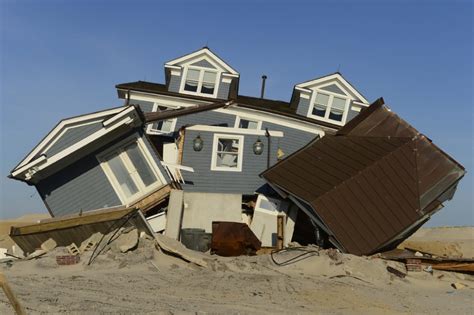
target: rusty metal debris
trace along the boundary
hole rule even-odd
[[[248,225],[244,223],[230,222],[212,222],[212,233],[211,252],[221,256],[255,255],[257,251],[261,248],[261,242],[250,229]]]

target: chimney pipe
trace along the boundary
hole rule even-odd
[[[267,78],[267,76],[266,75],[262,75],[261,79],[262,78],[261,94],[260,98],[264,99],[262,98],[264,98],[265,88],[265,82]]]

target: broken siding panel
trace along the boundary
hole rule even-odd
[[[102,121],[98,121],[93,123],[69,129],[44,153],[49,157],[65,149],[75,143],[89,136],[102,128]]]
[[[200,192],[232,193],[245,194],[252,194],[265,183],[259,176],[262,171],[266,169],[267,159],[265,148],[263,155],[255,155],[253,152],[253,145],[259,136],[248,135],[244,135],[242,172],[211,171],[211,165],[213,145],[214,133],[202,131],[186,130],[182,165],[194,167],[194,173],[187,172],[183,173],[185,180],[190,183],[183,185],[183,190],[187,191]],[[197,152],[193,150],[193,139],[198,135],[200,135],[204,143],[203,151]],[[222,131],[218,134],[225,134]]]
[[[168,91],[172,92],[179,93],[181,81],[181,76],[171,75],[168,87]]]
[[[73,164],[45,179],[40,181],[36,186],[42,198],[46,203],[54,216],[59,216],[77,213],[89,210],[120,205],[121,203],[94,155],[90,155]]]
[[[179,130],[182,126],[189,125],[206,125],[228,127],[233,127],[235,123],[235,115],[226,114],[214,111],[208,111],[182,116],[177,118],[177,121],[175,131]]]

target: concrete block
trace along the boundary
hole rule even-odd
[[[47,252],[48,252],[54,249],[57,245],[56,241],[51,238],[49,238],[49,239],[41,244],[41,249],[42,249]]]
[[[171,190],[170,195],[167,213],[166,216],[166,228],[165,233],[167,237],[177,240],[179,237],[181,226],[183,214],[183,198],[184,194],[182,190]]]

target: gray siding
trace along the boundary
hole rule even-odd
[[[182,172],[187,184],[183,185],[183,190],[197,192],[233,193],[244,194],[252,194],[265,183],[258,175],[266,168],[267,159],[265,150],[263,154],[259,156],[253,153],[253,144],[257,140],[258,136],[246,135],[244,137],[242,172],[211,171],[211,162],[213,143],[213,137],[214,133],[200,131],[188,130],[186,134],[183,155],[183,165],[194,167],[194,173],[186,172]],[[193,140],[199,134],[205,143],[201,152],[195,152],[192,147]]]
[[[287,127],[272,123],[264,122],[262,124],[262,129],[268,128],[271,131],[280,131],[284,133],[284,138],[272,138],[272,146],[281,148],[284,153],[283,159],[287,157],[307,144],[314,139],[315,139],[316,135],[312,133],[310,133],[296,129]],[[272,156],[272,161],[277,159]],[[266,144],[265,140],[261,140]]]
[[[78,127],[73,128],[68,130],[57,140],[55,144],[48,149],[45,153],[49,157],[65,149],[75,143],[83,139],[97,131],[102,128],[102,121]]]
[[[190,65],[195,66],[196,66],[208,68],[216,69],[212,64],[207,61],[208,60],[203,59],[203,60],[198,61]]]
[[[171,75],[168,87],[168,91],[173,92],[179,93],[181,81],[181,76],[179,76]]]
[[[219,99],[228,99],[229,97],[229,93],[231,85],[231,83],[225,83],[221,81],[218,88],[217,97]]]
[[[325,90],[330,92],[337,93],[343,95],[348,95],[345,92],[340,89],[337,85],[333,84],[331,84],[331,85],[319,88],[322,90]]]
[[[233,115],[226,114],[213,111],[204,112],[183,116],[177,118],[176,130],[179,130],[182,126],[187,125],[208,125],[229,127],[233,127],[235,123],[235,116]]]
[[[359,112],[352,110],[352,106],[350,106],[350,108],[348,112],[346,123],[353,119],[355,117],[359,114]]]
[[[130,99],[129,105],[139,105],[140,109],[144,112],[152,112],[154,103],[152,102],[140,100]]]
[[[116,206],[121,204],[120,200],[109,182],[98,161],[96,156],[111,146],[125,138],[130,136],[133,132],[112,141],[107,145],[48,177],[40,181],[36,186],[42,198],[46,203],[54,216],[61,216],[100,208]],[[154,160],[168,183],[169,179],[161,164],[157,155],[153,149],[147,138],[142,136],[146,145],[152,154]]]
[[[310,100],[308,99],[300,98],[296,112],[299,115],[307,117],[305,116],[307,116],[310,104]]]
[[[84,158],[47,178],[40,181],[36,186],[42,198],[47,204],[50,210],[54,216],[61,216],[99,208],[115,206],[120,205],[121,203],[94,155],[91,155]]]
[[[244,142],[242,172],[211,171],[211,164],[214,133],[200,131],[188,130],[186,134],[183,155],[183,165],[194,167],[194,173],[184,172],[185,180],[190,183],[183,186],[184,191],[205,192],[236,193],[243,194],[252,194],[266,183],[258,175],[267,168],[268,139],[264,136],[244,135]],[[288,157],[292,153],[304,146],[315,138],[314,134],[309,133],[275,124],[263,122],[262,127],[267,127],[271,130],[284,132],[284,138],[271,137],[271,152],[270,154],[271,166],[277,162],[277,151],[280,147],[285,153],[284,158]],[[205,144],[201,152],[195,152],[192,147],[193,140],[199,134]],[[258,138],[264,143],[264,153],[256,156],[253,152],[253,145]],[[225,132],[217,132],[220,134],[225,134]]]

